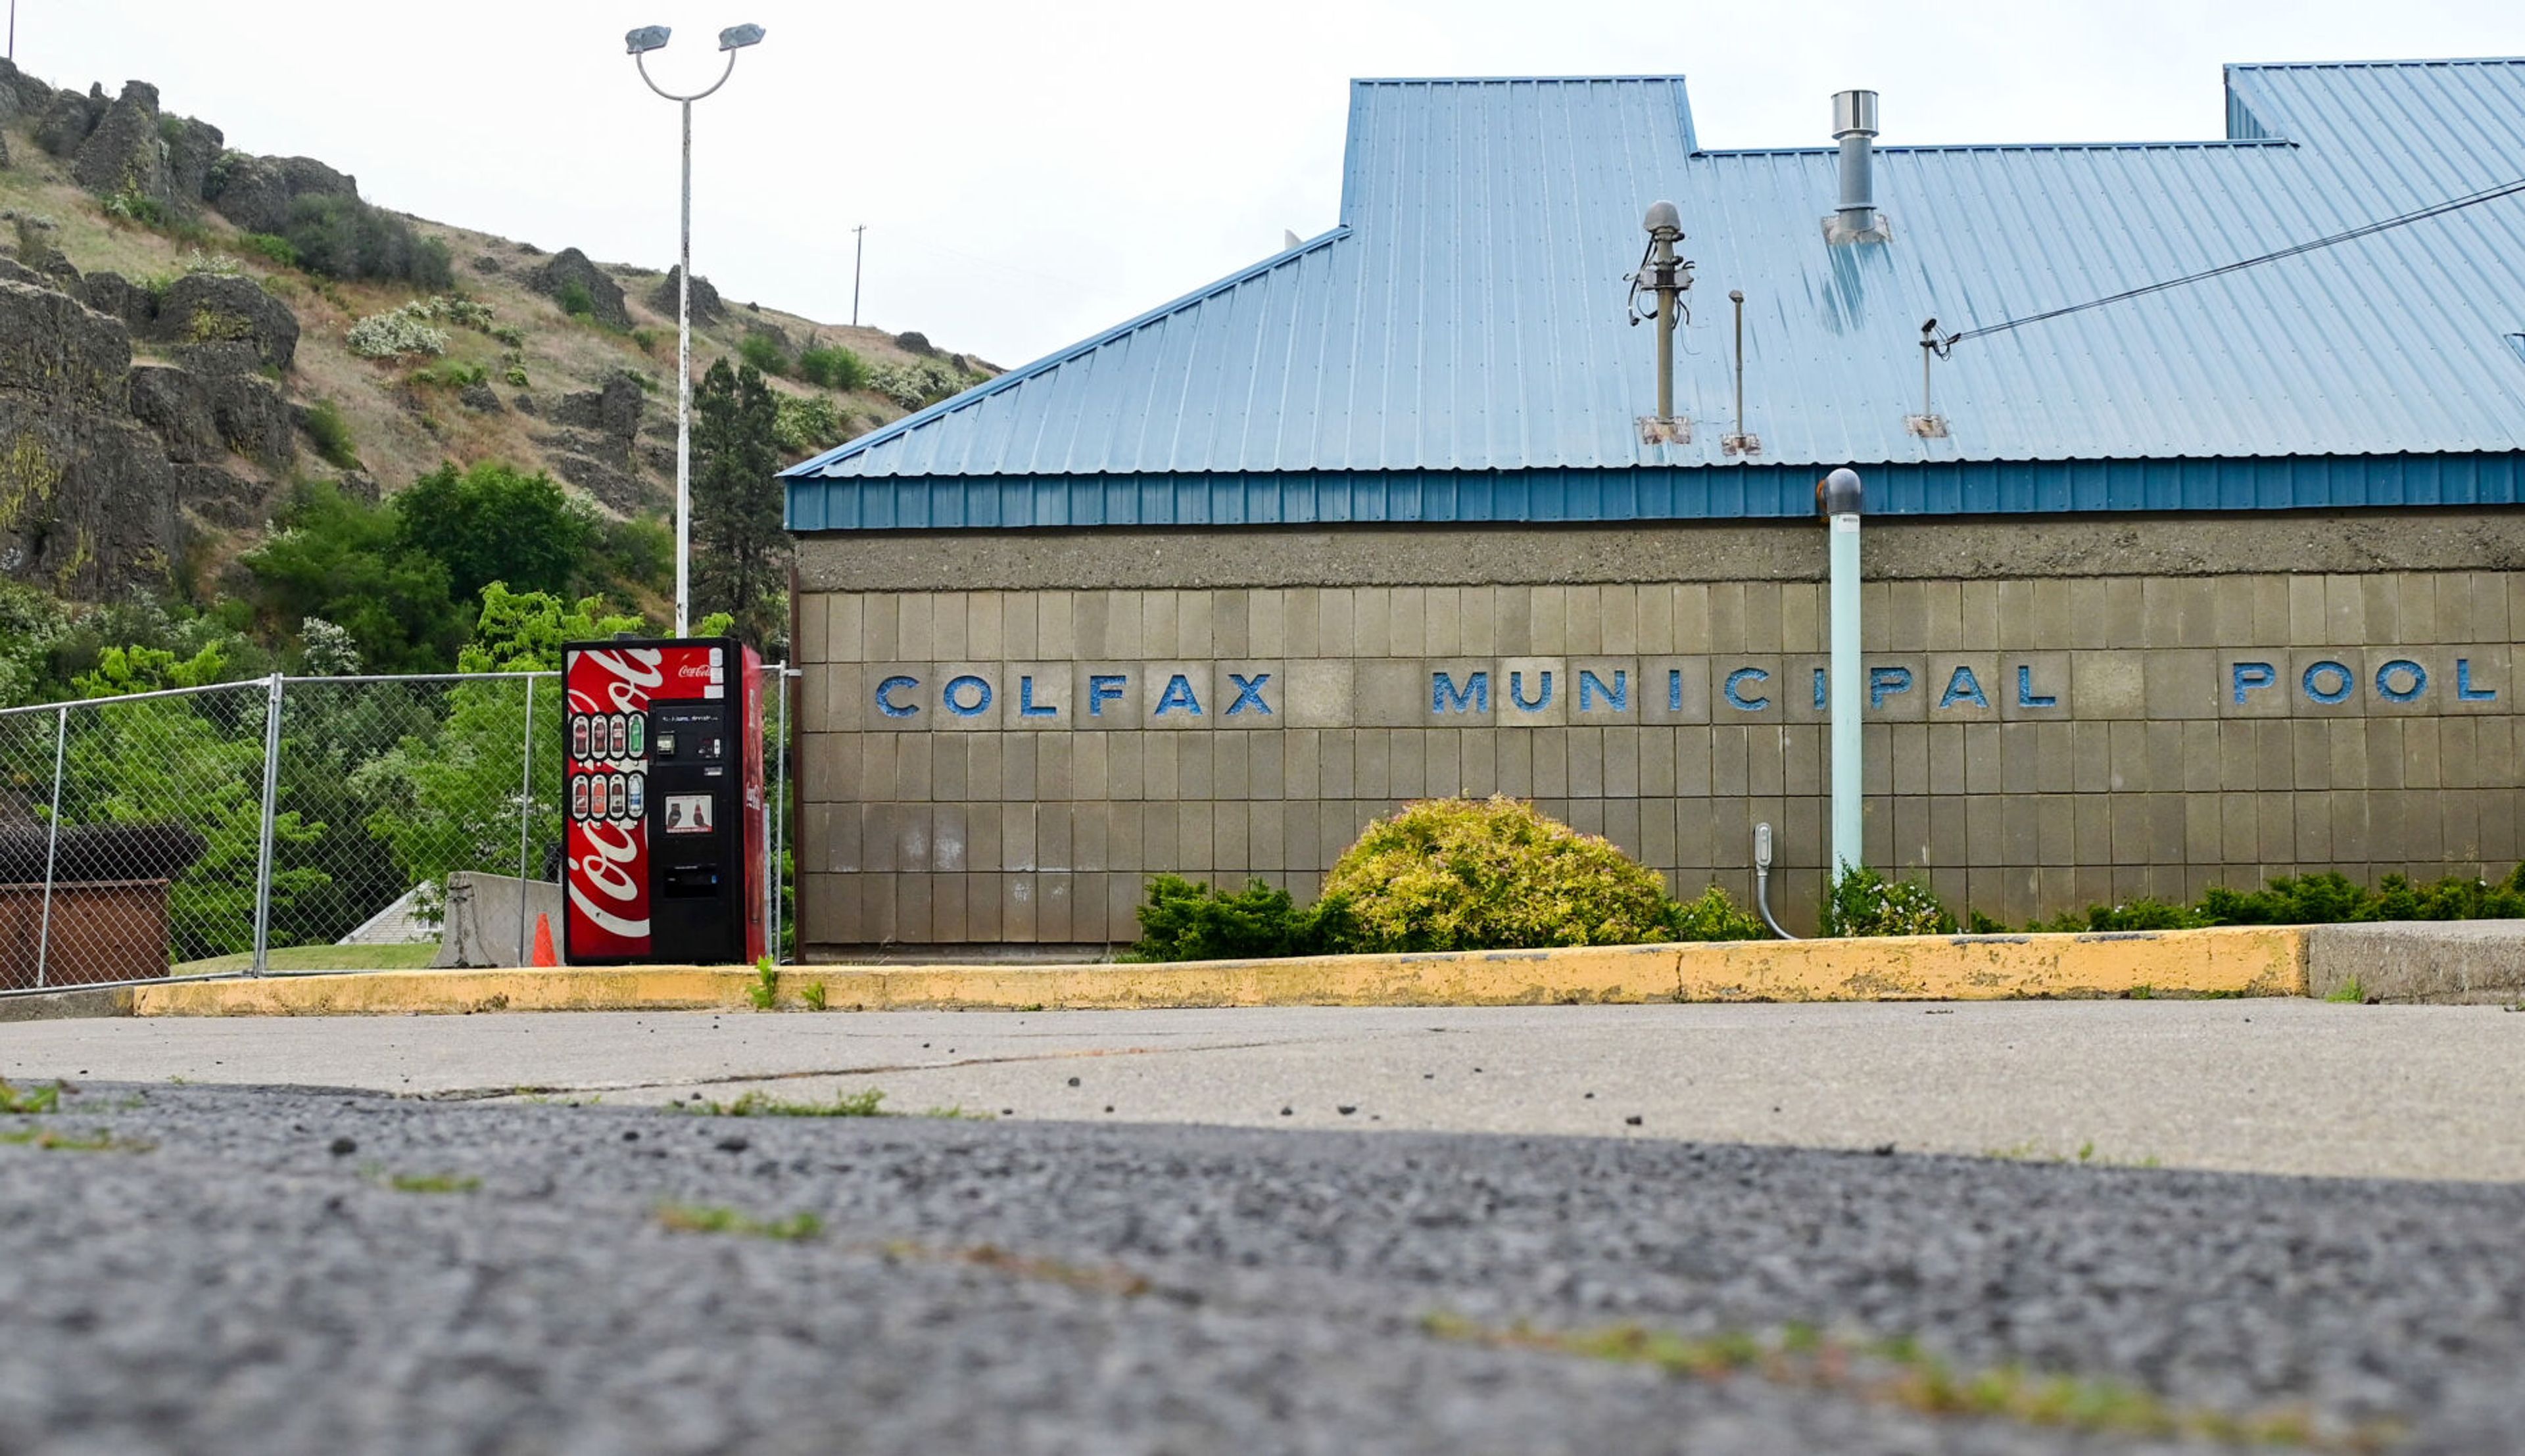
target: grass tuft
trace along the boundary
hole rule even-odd
[[[760,1220],[726,1207],[667,1203],[656,1213],[661,1226],[671,1232],[730,1235],[802,1242],[821,1236],[822,1221],[813,1213],[799,1213],[783,1219]]]
[[[22,1092],[4,1080],[0,1080],[0,1114],[37,1114],[55,1112],[64,1087],[58,1082],[48,1088],[31,1088]]]
[[[2364,1004],[2365,997],[2361,982],[2355,977],[2352,977],[2328,995],[2326,999],[2329,1003]]]
[[[155,1142],[148,1140],[120,1138],[103,1128],[87,1137],[29,1128],[0,1135],[0,1144],[32,1147],[43,1150],[146,1152],[155,1148]]]
[[[2367,1452],[2389,1444],[2399,1432],[2378,1424],[2327,1436],[2302,1409],[2277,1409],[2245,1413],[2175,1406],[2142,1387],[2114,1381],[2031,1372],[2012,1364],[1976,1372],[1958,1372],[1906,1335],[1873,1342],[1839,1339],[1794,1324],[1770,1338],[1738,1332],[1698,1338],[1632,1325],[1572,1332],[1539,1331],[1521,1324],[1504,1329],[1483,1326],[1448,1313],[1425,1315],[1421,1330],[1434,1338],[1651,1367],[1680,1378],[1713,1381],[1749,1374],[1786,1386],[1836,1391],[1866,1403],[1939,1416],[1969,1416],[2085,1433]]]
[[[398,1174],[386,1179],[387,1186],[395,1191],[425,1194],[453,1194],[471,1193],[479,1189],[481,1181],[477,1177],[450,1174],[431,1174],[425,1175]]]

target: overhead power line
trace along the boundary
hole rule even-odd
[[[2377,220],[2348,230],[2174,278],[2157,281],[2085,302],[1943,335],[1936,333],[1934,318],[1924,328],[1923,346],[1944,356],[1955,344],[2216,278],[2265,264],[2317,251],[2520,193],[2525,193],[2525,177],[2469,194],[2447,200],[2411,212]]]

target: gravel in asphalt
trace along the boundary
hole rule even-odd
[[[1819,1327],[1838,1352],[1903,1337],[1963,1374],[2017,1366],[2091,1382],[2127,1413],[2306,1411],[2319,1447],[2399,1428],[2413,1451],[2513,1451],[2525,1415],[2525,1186],[2299,1179],[1654,1141],[893,1118],[724,1118],[630,1107],[425,1102],[355,1092],[85,1085],[53,1113],[0,1117],[1,1450],[15,1453],[657,1452],[1998,1452],[2211,1449],[2177,1430],[2134,1433],[1924,1409],[1918,1358],[1692,1374],[1488,1337],[1515,1327],[1585,1335],[1630,1324],[1706,1341]],[[758,1231],[677,1232],[660,1212],[673,1206],[684,1220]]]

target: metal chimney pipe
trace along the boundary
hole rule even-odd
[[[1878,93],[1871,90],[1846,90],[1833,95],[1834,135],[1840,147],[1838,216],[1843,231],[1854,234],[1870,231],[1876,226],[1872,190],[1872,142],[1878,131]]]

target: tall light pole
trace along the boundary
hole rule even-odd
[[[856,328],[860,321],[860,291],[862,265],[864,258],[864,235],[866,228],[866,223],[854,226],[855,243],[854,286],[851,323]]]
[[[646,54],[666,47],[671,34],[668,26],[646,26],[626,33],[626,46],[649,89],[680,106],[682,120],[680,247],[678,275],[677,431],[675,520],[676,559],[675,637],[688,636],[690,597],[690,407],[691,403],[689,299],[692,270],[690,245],[692,152],[692,103],[718,91],[731,74],[737,50],[759,43],[766,33],[761,25],[748,24],[729,27],[718,33],[719,49],[727,58],[720,77],[708,88],[686,96],[667,91],[646,73]]]

